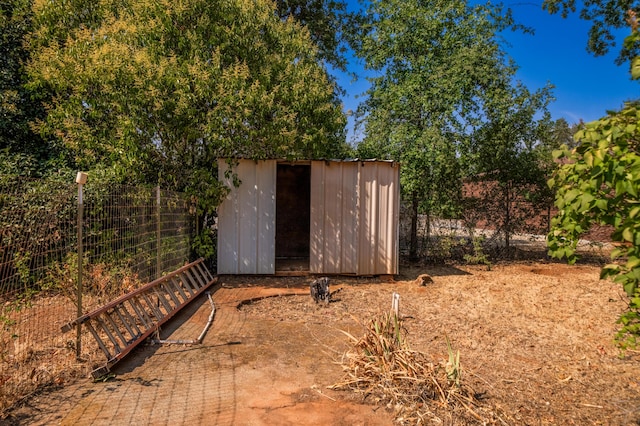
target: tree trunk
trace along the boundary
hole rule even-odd
[[[510,236],[511,232],[510,215],[511,202],[510,197],[510,186],[507,182],[505,193],[505,220],[504,224],[505,242],[505,247],[508,254],[510,245]]]
[[[431,231],[431,220],[430,211],[428,208],[425,214],[425,233],[426,241],[428,242],[430,241]]]
[[[412,194],[411,218],[410,241],[410,250],[409,255],[411,259],[417,259],[417,244],[418,240],[417,235],[418,209],[418,195],[416,190]]]

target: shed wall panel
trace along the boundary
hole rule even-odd
[[[238,226],[238,214],[237,197],[234,192],[230,192],[225,198],[218,208],[218,221],[217,226],[218,230],[217,241],[217,272],[224,274],[237,274],[238,244],[237,232]],[[233,183],[231,179],[225,177],[225,172],[228,168],[225,160],[218,160],[218,178],[226,187],[233,188]]]
[[[357,264],[358,220],[358,163],[343,163],[342,171],[343,193],[342,213],[341,264],[343,273],[357,273]]]
[[[359,196],[360,200],[359,217],[358,267],[357,274],[362,275],[398,274],[398,234],[399,194],[399,170],[396,164],[386,163],[364,162],[360,169]]]
[[[275,219],[276,161],[272,160],[256,162],[248,160],[239,160],[238,166],[234,170],[242,184],[237,188],[233,187],[232,182],[224,176],[228,166],[225,160],[218,160],[219,179],[232,189],[218,209],[218,274],[275,274]]]
[[[356,273],[357,263],[357,188],[358,164],[353,163],[313,161],[311,165],[311,213],[310,236],[310,272],[315,273]]]

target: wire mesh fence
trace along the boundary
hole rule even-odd
[[[537,204],[524,200],[514,200],[508,207],[498,198],[486,197],[480,200],[468,197],[461,215],[456,218],[445,218],[423,214],[418,214],[413,224],[410,208],[403,204],[400,211],[399,236],[400,253],[402,257],[427,263],[459,262],[488,264],[491,260],[526,260],[541,259],[548,260],[546,242],[552,219],[556,212],[555,208],[548,204]],[[609,255],[612,227],[603,225],[594,224],[589,231],[583,234],[577,244],[578,252],[583,259],[599,262]]]
[[[155,188],[105,185],[88,183],[80,188],[73,183],[0,176],[0,325],[0,413],[21,397],[44,385],[60,385],[78,375],[85,375],[103,360],[90,334],[61,333],[61,327],[78,316],[78,312],[88,312],[125,293],[178,268],[189,261],[195,211],[191,200],[183,194]]]

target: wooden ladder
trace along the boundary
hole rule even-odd
[[[88,329],[107,358],[106,364],[92,372],[92,376],[95,380],[109,373],[111,367],[127,355],[134,348],[150,336],[179,311],[218,280],[208,272],[202,258],[135,290],[107,304],[64,325],[61,330],[66,333],[82,323]]]

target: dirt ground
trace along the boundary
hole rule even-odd
[[[117,377],[108,383],[92,383],[87,379],[36,395],[14,410],[3,421],[7,424],[289,424],[384,425],[393,423],[393,412],[387,407],[379,407],[359,395],[327,388],[343,378],[341,360],[351,345],[343,330],[358,337],[369,317],[390,309],[393,291],[400,295],[400,309],[412,348],[430,355],[435,363],[447,359],[446,335],[460,354],[464,382],[481,397],[481,403],[498,414],[498,424],[525,425],[640,425],[640,353],[629,350],[623,358],[613,342],[617,318],[626,306],[620,285],[599,280],[599,266],[571,266],[555,263],[518,263],[493,266],[490,271],[484,266],[403,267],[396,279],[334,277],[330,283],[332,292],[339,289],[330,305],[315,305],[308,294],[309,277],[222,277],[216,300],[218,312],[203,345],[196,347],[174,346],[142,347],[116,369]],[[198,334],[210,313],[204,299],[177,318],[172,329],[164,330],[169,338]],[[422,273],[431,275],[433,282],[421,287],[414,280]],[[444,418],[442,423],[459,424],[455,417]],[[225,299],[224,294],[245,296]]]

